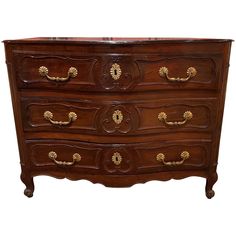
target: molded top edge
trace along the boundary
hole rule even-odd
[[[194,43],[199,42],[203,43],[210,42],[214,43],[215,42],[230,42],[234,40],[230,39],[224,39],[202,38],[156,38],[152,37],[148,38],[119,38],[103,37],[97,38],[99,37],[87,37],[89,38],[83,37],[39,37],[35,38],[27,38],[23,39],[7,40],[2,41],[5,43],[25,43],[29,44],[40,43],[47,43],[51,44],[56,43],[61,43],[88,44],[138,44],[159,43],[168,43],[172,42],[179,43]]]

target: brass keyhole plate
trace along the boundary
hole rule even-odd
[[[112,116],[113,121],[117,124],[120,124],[123,120],[123,115],[121,111],[119,110],[115,110]]]
[[[120,153],[119,152],[115,152],[112,157],[112,160],[115,165],[120,165],[122,161],[122,157]]]
[[[110,73],[111,77],[115,80],[119,80],[122,73],[122,71],[120,65],[116,63],[114,63],[110,69]]]

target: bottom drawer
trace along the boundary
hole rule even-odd
[[[26,142],[28,154],[32,168],[40,169],[55,170],[53,171],[67,170],[73,172],[92,174],[127,174],[150,173],[160,171],[183,170],[201,169],[207,167],[211,153],[211,143],[209,140],[199,141],[194,141],[184,140],[172,142],[159,141],[144,143],[120,144],[103,144],[61,140],[27,140]]]

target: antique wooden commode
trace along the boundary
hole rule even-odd
[[[21,177],[26,186],[25,196],[32,197],[34,189],[33,177],[39,175],[47,175],[59,178],[67,178],[73,180],[84,179],[114,187],[125,187],[152,180],[160,180],[179,179],[191,176],[200,176],[206,178],[206,195],[209,199],[214,196],[213,186],[217,179],[216,170],[224,105],[231,40],[221,39],[107,38],[32,38],[34,39],[10,40],[4,41],[20,155],[22,172]]]

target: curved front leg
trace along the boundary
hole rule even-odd
[[[213,185],[217,182],[218,177],[217,172],[212,173],[210,176],[207,177],[205,190],[206,194],[206,196],[208,199],[212,199],[210,198],[214,197],[215,193],[213,189]]]
[[[34,186],[33,177],[29,175],[29,174],[22,171],[21,175],[21,179],[24,184],[25,184],[26,188],[24,191],[25,196],[30,197],[34,196],[33,195],[34,190]]]

